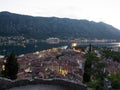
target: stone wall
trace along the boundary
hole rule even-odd
[[[33,79],[35,80],[25,79],[15,80],[13,81],[8,79],[2,78],[0,78],[0,90],[4,90],[14,87],[22,86],[29,85],[43,84],[50,85],[58,85],[64,87],[68,87],[69,89],[70,90],[87,90],[87,87],[84,85],[76,83],[71,81],[59,79]]]

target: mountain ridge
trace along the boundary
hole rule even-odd
[[[4,11],[5,12],[0,12],[0,36],[11,36],[23,35],[28,38],[29,38],[44,39],[51,37],[56,37],[64,39],[65,38],[80,38],[95,39],[93,38],[102,39],[115,39],[119,40],[120,32],[120,30],[119,30],[111,25],[107,24],[103,22],[99,22],[97,23],[93,21],[89,21],[84,19],[80,20],[74,19],[65,18],[49,17],[43,17],[24,15],[16,14]]]

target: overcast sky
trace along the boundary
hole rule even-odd
[[[50,17],[52,16],[64,18],[63,17],[78,19],[86,19],[98,22],[101,21],[105,22],[106,23],[110,24],[120,29],[120,0],[0,0],[0,11],[9,11],[15,13],[30,15],[35,16],[39,16]]]

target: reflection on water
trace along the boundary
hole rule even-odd
[[[119,42],[117,46],[120,47],[120,43]]]
[[[44,42],[40,42],[40,43],[33,44],[19,45],[4,45],[0,46],[0,55],[5,55],[10,52],[14,51],[17,55],[28,53],[34,52],[40,50],[38,51],[43,50],[50,49],[50,48],[64,46],[64,45],[68,45],[69,47],[69,44],[67,43],[51,44],[49,44]]]
[[[55,47],[59,47],[67,45],[69,48],[71,46],[70,43],[64,42],[62,42],[58,44],[50,44],[43,42],[39,42],[39,43],[22,45],[4,45],[0,46],[0,55],[4,55],[12,51],[13,51],[18,55],[28,53],[34,52],[40,50],[38,51],[43,50],[49,49]],[[120,47],[120,43],[119,42],[117,43],[90,43],[94,46],[101,47],[114,47],[112,46]],[[89,45],[89,43],[78,43],[78,45],[84,45],[82,46],[86,45]]]

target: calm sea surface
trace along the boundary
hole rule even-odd
[[[40,43],[32,44],[27,44],[23,46],[13,45],[1,45],[0,48],[0,55],[4,55],[13,51],[18,55],[23,54],[29,53],[37,51],[49,49],[55,47],[59,47],[67,45],[69,48],[71,44],[69,43],[62,42],[58,44],[50,44],[43,42],[45,43],[41,42],[38,42]],[[91,43],[92,45],[100,47],[107,47],[116,46],[120,46],[120,45],[119,41],[118,43]],[[89,45],[89,43],[82,43],[78,44],[84,46],[85,45]]]

